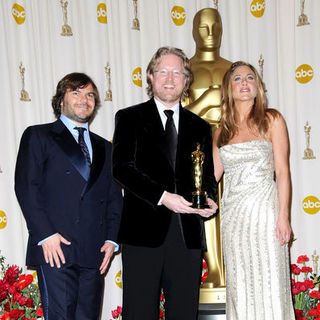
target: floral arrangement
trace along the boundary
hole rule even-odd
[[[43,312],[41,306],[40,295],[39,290],[37,285],[33,284],[33,276],[24,274],[22,273],[22,269],[15,265],[10,266],[4,264],[5,258],[0,255],[0,320],[11,320],[15,319],[20,320],[36,320],[43,319]]]
[[[164,304],[165,306],[165,301],[164,296],[163,289],[161,289],[160,300],[159,316],[159,320],[165,320],[165,309]]]
[[[205,259],[203,259],[202,264],[202,269],[201,284],[203,284],[206,280],[208,276],[208,267],[207,263]]]
[[[309,260],[308,255],[300,255],[297,260],[297,264],[291,264],[292,281],[292,292],[294,299],[294,305],[296,317],[297,320],[320,320],[320,290],[319,286],[320,282],[320,276],[315,273],[318,269],[317,264],[319,257],[314,255],[314,273],[312,268],[306,264]]]

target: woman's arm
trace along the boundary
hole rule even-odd
[[[285,121],[281,114],[278,114],[272,121],[270,131],[270,137],[272,142],[273,148],[275,169],[276,179],[278,190],[279,202],[280,206],[276,230],[277,239],[282,245],[289,242],[292,236],[292,232],[290,224],[290,211],[291,189],[291,182],[289,164],[289,142],[288,133]]]

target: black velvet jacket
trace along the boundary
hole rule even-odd
[[[118,111],[116,115],[115,131],[113,141],[113,176],[124,186],[124,204],[119,235],[119,242],[127,244],[149,247],[156,247],[162,244],[166,236],[169,226],[172,212],[162,205],[157,205],[164,191],[175,192],[190,201],[194,187],[193,163],[191,157],[191,153],[196,150],[197,141],[201,144],[201,149],[205,154],[205,160],[203,168],[203,176],[202,189],[208,192],[208,196],[214,199],[217,191],[217,185],[214,176],[212,153],[212,138],[210,125],[198,116],[180,106],[177,154],[175,173],[166,156],[164,130],[154,99],[147,102]],[[180,225],[187,248],[205,248],[205,241],[203,220],[199,215],[185,214],[179,214]]]

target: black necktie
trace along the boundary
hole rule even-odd
[[[82,152],[84,156],[83,167],[81,171],[84,178],[88,181],[90,174],[91,160],[89,151],[84,139],[84,132],[86,129],[87,128],[78,127],[73,128],[75,129],[79,132],[78,139],[78,143]]]
[[[89,151],[86,142],[85,144],[84,135],[84,131],[86,131],[86,128],[80,127],[75,127],[75,129],[79,132],[78,141],[80,148],[85,157],[86,160],[89,166],[91,166],[91,160]]]
[[[174,122],[173,117],[174,112],[171,110],[165,110],[164,112],[167,117],[165,128],[166,143],[167,147],[168,158],[171,164],[173,169],[175,170],[176,155],[177,147],[178,137],[176,129]]]

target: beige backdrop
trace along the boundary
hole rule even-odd
[[[214,1],[204,0],[75,0],[8,0],[0,2],[0,59],[1,119],[2,130],[0,136],[0,249],[10,263],[24,265],[27,234],[25,224],[13,191],[13,178],[16,155],[21,134],[27,126],[54,120],[50,104],[57,82],[67,73],[76,71],[89,73],[97,84],[103,101],[107,89],[112,90],[112,101],[104,101],[91,129],[106,138],[111,140],[114,127],[114,115],[117,110],[147,99],[145,91],[145,69],[152,55],[159,46],[170,45],[182,48],[190,58],[194,54],[195,46],[192,37],[192,19],[196,12],[205,7],[214,7]],[[320,216],[319,163],[320,113],[319,109],[320,67],[320,0],[237,0],[219,0],[219,8],[223,23],[223,32],[221,56],[232,61],[242,59],[250,62],[259,69],[259,59],[262,55],[263,76],[267,87],[270,106],[277,108],[283,113],[287,121],[291,143],[291,167],[293,186],[292,221],[296,239],[292,249],[292,260],[302,254],[311,255],[319,246],[317,239]],[[121,304],[121,259],[117,255],[107,276],[103,315],[104,320],[112,318],[111,311]],[[306,147],[313,150],[315,159],[303,159]],[[140,30],[132,29],[135,17],[139,20]],[[110,67],[110,88],[106,71],[107,63]],[[63,25],[65,32],[72,31],[72,35],[63,35]],[[299,22],[310,22],[298,27]],[[312,158],[310,149],[306,155]],[[305,127],[307,121],[310,127]]]

